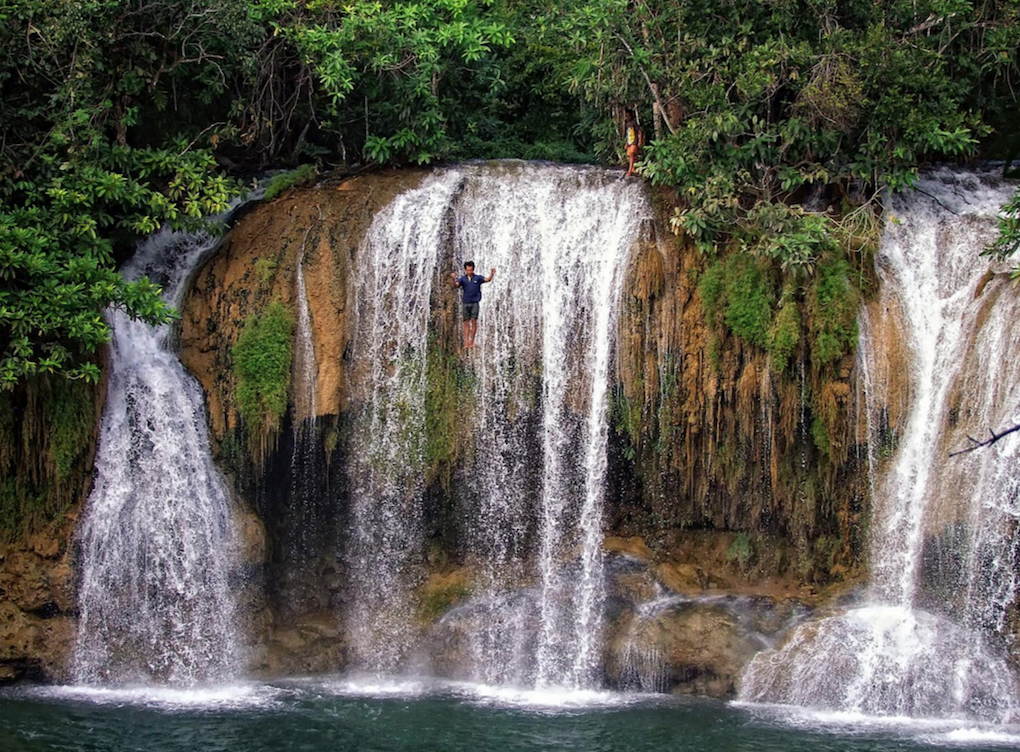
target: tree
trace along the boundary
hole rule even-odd
[[[101,310],[113,305],[151,323],[167,322],[173,314],[147,278],[127,283],[115,269],[116,258],[126,253],[137,239],[166,223],[184,227],[225,209],[235,184],[219,173],[210,147],[208,116],[217,96],[228,84],[223,62],[230,50],[224,46],[239,33],[232,24],[247,17],[238,1],[220,0],[214,4],[177,0],[139,4],[120,0],[23,0],[0,10],[0,34],[6,54],[0,66],[3,106],[0,130],[0,387],[9,389],[28,376],[47,372],[95,381],[100,371],[91,356],[111,336]]]

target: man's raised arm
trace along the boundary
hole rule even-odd
[[[494,267],[490,271],[490,275],[482,280],[484,281],[482,282],[490,282],[494,277],[496,271]]]

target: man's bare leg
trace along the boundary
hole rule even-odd
[[[477,329],[477,319],[470,320],[469,344],[466,346],[469,348],[473,348],[474,346]]]
[[[466,349],[470,348],[473,338],[471,334],[471,319],[465,319],[463,323],[463,334],[464,348]]]

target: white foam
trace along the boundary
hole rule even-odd
[[[1014,725],[980,725],[965,719],[928,719],[903,716],[877,716],[857,712],[824,710],[786,705],[764,704],[736,701],[731,705],[795,728],[849,735],[867,734],[879,731],[913,739],[921,743],[942,746],[979,745],[1005,746],[1020,747],[1020,728]]]
[[[88,702],[100,705],[148,706],[166,710],[199,709],[230,709],[234,710],[265,709],[276,704],[283,690],[267,685],[246,683],[215,686],[205,686],[188,688],[149,686],[123,687],[100,687],[85,685],[71,685],[23,689],[25,695],[37,698],[63,701],[72,700]]]
[[[591,690],[582,690],[558,687],[528,688],[508,687],[474,684],[463,686],[465,694],[477,704],[541,710],[594,709],[632,705],[650,699],[648,695]]]
[[[832,710],[789,705],[735,701],[730,705],[769,716],[791,726],[814,728],[837,728],[841,731],[852,730],[864,731],[879,728],[901,728],[910,727],[936,730],[943,728],[948,724],[964,722],[962,720],[930,719],[920,719],[902,715],[876,715],[853,711]]]
[[[923,740],[933,744],[974,745],[987,745],[1020,747],[1020,729],[1011,729],[1012,733],[996,730],[969,727],[956,729],[941,735],[927,738]]]
[[[348,697],[389,698],[393,697],[414,698],[428,693],[434,689],[434,684],[423,679],[367,675],[349,675],[341,678],[329,680],[314,679],[294,680],[296,684],[327,694]]]

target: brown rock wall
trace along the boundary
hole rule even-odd
[[[27,538],[0,547],[0,683],[26,678],[65,682],[69,677],[69,666],[75,637],[75,582],[71,562],[71,545],[76,515],[69,515],[63,522],[51,524]]]
[[[276,200],[255,208],[233,229],[218,252],[202,267],[183,303],[180,344],[182,362],[199,379],[207,395],[210,424],[217,443],[239,426],[231,352],[242,332],[248,317],[259,313],[272,301],[281,301],[292,311],[296,310],[296,277],[298,260],[304,250],[304,273],[317,365],[317,403],[319,415],[337,415],[346,407],[349,394],[344,353],[350,345],[353,302],[352,260],[368,226],[379,209],[402,191],[417,185],[425,171],[402,171],[351,178],[340,183],[327,181],[314,188],[288,192]]]
[[[690,244],[663,231],[667,226],[668,197],[655,195],[658,221],[640,242],[628,272],[619,327],[618,386],[614,422],[634,466],[634,483],[622,490],[613,525],[619,535],[642,535],[652,547],[667,554],[691,528],[773,535],[790,553],[780,565],[808,581],[825,581],[857,570],[864,548],[864,508],[867,498],[866,479],[859,469],[861,439],[853,356],[849,356],[823,375],[793,364],[785,373],[776,373],[765,351],[708,326],[697,286],[708,260]],[[827,449],[821,452],[812,431],[824,431]]]

